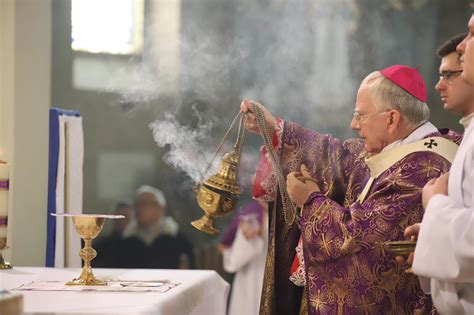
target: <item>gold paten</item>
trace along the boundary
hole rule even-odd
[[[385,247],[392,255],[396,257],[399,256],[403,257],[405,260],[409,257],[410,253],[414,252],[415,250],[416,244],[416,240],[405,240],[401,241],[392,241],[386,242],[384,243]],[[410,267],[404,271],[407,273],[412,273],[413,271],[411,267]]]
[[[387,249],[392,255],[397,256],[401,256],[406,259],[409,255],[410,253],[414,252],[416,245],[416,241],[412,240],[404,240],[402,241],[394,241],[386,242],[384,243]]]
[[[97,279],[94,275],[91,266],[91,262],[97,255],[96,250],[92,248],[91,244],[93,239],[96,238],[103,228],[105,221],[105,217],[96,217],[88,215],[80,216],[82,215],[72,216],[72,218],[75,230],[84,241],[84,247],[80,250],[79,255],[84,260],[84,265],[80,277],[71,281],[66,283],[66,285],[107,285],[107,282]]]

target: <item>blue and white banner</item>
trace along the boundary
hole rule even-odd
[[[53,108],[50,111],[49,169],[48,186],[47,239],[46,260],[46,267],[81,267],[81,260],[78,254],[81,247],[80,237],[75,233],[71,218],[53,217],[50,213],[82,213],[83,183],[83,169],[84,145],[82,119],[79,112]]]

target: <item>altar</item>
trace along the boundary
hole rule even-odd
[[[81,269],[42,268],[38,267],[16,267],[12,269],[0,271],[0,288],[23,294],[23,312],[28,313],[71,314],[116,314],[120,313],[131,314],[225,314],[229,289],[229,285],[214,270],[175,270],[141,269],[94,269],[94,273],[98,278],[119,279],[123,281],[168,281],[174,285],[164,292],[152,291],[127,292],[67,291],[62,290],[54,291],[48,291],[32,289],[26,290],[16,290],[21,287],[33,283],[57,282],[64,283],[79,276]]]

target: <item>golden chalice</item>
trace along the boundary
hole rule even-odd
[[[403,257],[405,260],[409,257],[410,253],[414,252],[415,250],[416,244],[416,240],[404,240],[400,241],[394,241],[386,242],[384,243],[385,247],[392,255],[396,257],[399,256]],[[409,268],[405,270],[405,272],[410,273],[414,272],[410,266]]]
[[[91,247],[92,240],[96,238],[102,230],[106,218],[117,219],[125,218],[121,215],[106,215],[84,214],[51,214],[57,216],[61,216],[72,217],[73,224],[76,232],[84,240],[84,247],[80,250],[79,255],[84,262],[84,264],[81,275],[78,278],[66,283],[66,285],[91,285],[96,286],[103,285],[107,285],[107,282],[96,278],[93,273],[91,265],[91,261],[97,256],[97,251]]]

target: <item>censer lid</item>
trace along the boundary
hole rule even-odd
[[[203,182],[204,185],[218,190],[228,192],[231,194],[237,195],[241,193],[240,187],[237,181],[237,173],[239,162],[239,158],[234,149],[232,151],[224,155],[220,169],[218,173],[210,177]]]
[[[238,167],[239,163],[239,158],[237,153],[234,148],[233,150],[229,152],[224,155],[222,161],[227,163],[232,164]]]

